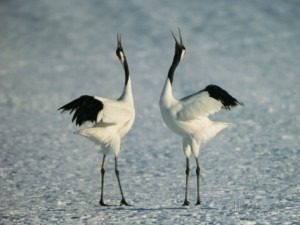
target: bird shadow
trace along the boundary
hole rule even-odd
[[[161,206],[163,207],[156,206],[158,207],[153,206],[145,207],[135,207],[134,205],[128,206],[110,205],[109,206],[101,207],[101,211],[112,211],[110,210],[119,211],[135,211],[139,212],[148,211],[153,211],[170,210],[170,211],[177,210],[186,210],[190,208],[191,207],[185,206],[181,206],[167,207]]]
[[[157,206],[141,207],[132,205],[130,206],[125,206],[115,205],[111,204],[113,205],[101,206],[100,205],[101,210],[107,210],[112,211],[110,210],[121,211],[151,211],[168,210],[182,210],[187,209],[190,207],[182,206],[166,207],[162,206],[163,207]],[[95,207],[99,207],[99,205],[95,205]]]
[[[137,211],[153,211],[170,210],[183,210],[188,208],[184,207],[137,207],[131,206],[133,207],[126,207],[128,208],[122,207],[118,207],[114,209],[116,210],[120,210]]]

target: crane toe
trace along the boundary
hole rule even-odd
[[[183,204],[183,206],[189,206],[190,204],[190,200],[189,202],[186,198]]]
[[[122,199],[120,203],[120,206],[124,205],[128,206],[132,206],[131,205],[127,203],[125,199]]]

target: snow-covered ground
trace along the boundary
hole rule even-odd
[[[299,224],[300,218],[300,128],[300,4],[298,0],[228,0],[146,1],[130,0],[126,1],[72,0],[57,1],[37,0],[2,0],[0,4],[0,218],[0,224],[222,224]],[[200,90],[210,83],[220,85],[246,105],[235,110],[214,115],[214,119],[231,122],[235,125],[222,132],[214,139],[202,147],[200,153],[202,206],[182,207],[184,196],[185,162],[180,138],[167,129],[161,119],[158,104],[159,96],[174,54],[174,41],[169,30],[176,30],[180,26],[187,53],[176,72],[174,80],[174,93],[178,98]],[[68,114],[61,115],[56,108],[83,94],[105,96],[113,98],[119,97],[124,81],[123,70],[115,55],[117,31],[121,33],[132,77],[137,115],[134,126],[123,142],[119,165],[125,196],[132,207],[117,206],[105,208],[98,205],[100,193],[100,164],[102,157],[98,147],[85,139],[71,134],[76,128]],[[109,155],[104,196],[107,203],[119,204],[120,196],[114,169],[113,157]],[[196,200],[196,187],[195,164],[192,159],[189,197],[193,204]]]

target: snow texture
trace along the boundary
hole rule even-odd
[[[0,117],[0,224],[299,224],[300,200],[300,99],[300,4],[298,0],[228,0],[146,1],[130,0],[126,1],[72,0],[57,1],[39,0],[1,0],[0,5]],[[118,206],[100,207],[98,203],[100,196],[100,165],[102,158],[99,148],[84,138],[72,134],[77,128],[68,114],[60,114],[57,109],[68,102],[84,94],[116,98],[121,94],[124,82],[123,70],[115,54],[118,31],[122,34],[123,46],[127,57],[132,78],[136,109],[136,119],[132,129],[123,141],[119,162],[120,174],[125,196],[132,207]],[[180,138],[167,129],[160,116],[158,100],[173,57],[175,44],[170,32],[180,26],[187,53],[177,69],[174,79],[174,95],[178,98],[197,92],[212,83],[220,86],[246,105],[227,112],[222,111],[212,116],[213,119],[233,123],[232,127],[221,132],[211,141],[201,147],[199,159],[201,166],[201,206],[194,206],[196,199],[196,184],[195,163],[192,157],[189,196],[192,206],[183,207],[185,180],[185,161]],[[106,203],[117,205],[121,199],[115,174],[113,156],[108,155],[104,195]]]

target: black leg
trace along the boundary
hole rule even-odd
[[[198,158],[196,158],[196,162],[197,166],[196,170],[197,178],[197,200],[196,205],[200,205],[201,204],[200,197],[200,168]]]
[[[188,182],[190,169],[189,166],[189,158],[186,158],[186,184],[185,195],[185,199],[183,205],[183,206],[187,206],[191,203],[188,201]]]
[[[108,205],[104,203],[103,198],[104,183],[105,167],[105,161],[106,155],[104,155],[103,158],[101,166],[101,195],[99,203],[102,206],[108,206]]]
[[[121,185],[120,179],[119,176],[118,164],[117,163],[118,159],[119,158],[115,157],[115,172],[117,177],[120,190],[122,199],[120,203],[120,205],[122,205],[131,206],[131,205],[127,203],[124,197],[123,192]]]

